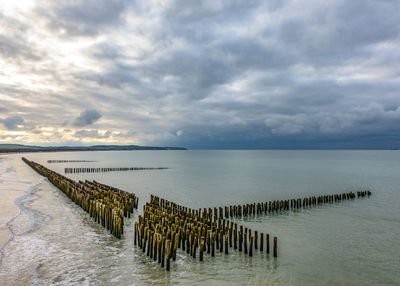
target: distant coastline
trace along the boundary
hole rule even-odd
[[[33,152],[54,152],[77,151],[116,151],[139,150],[187,150],[186,148],[180,147],[160,147],[150,146],[128,145],[104,145],[82,146],[34,146],[18,144],[0,144],[0,153],[10,153]]]

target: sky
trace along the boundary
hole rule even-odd
[[[0,0],[0,143],[55,145],[128,144],[214,149],[400,149],[400,1],[339,0],[199,1],[148,0],[144,1],[106,0],[66,0],[48,1]]]

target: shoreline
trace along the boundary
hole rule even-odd
[[[31,151],[33,150],[25,151],[0,151],[0,156],[2,155],[15,154],[20,154],[41,153],[51,153],[78,152],[96,152],[103,151],[101,152],[107,151],[105,152],[122,151],[187,151],[187,149],[117,149],[113,150],[47,150],[41,151],[43,150],[37,151]]]
[[[8,171],[8,169],[13,166],[1,165],[0,178],[1,182],[0,187],[1,198],[0,203],[0,259],[1,257],[1,251],[6,244],[13,236],[13,234],[9,228],[9,223],[13,220],[20,214],[20,210],[15,201],[20,197],[24,195],[24,193],[21,194],[21,191],[14,189],[12,185],[8,181],[10,176],[15,173],[15,171]],[[4,158],[0,157],[0,162],[4,163]]]
[[[15,204],[15,200],[22,196],[17,192],[11,192],[4,193],[2,190],[2,199],[0,202],[0,259],[1,257],[1,251],[10,239],[12,239],[13,235],[9,228],[9,223],[13,221],[17,217],[19,216],[20,212],[19,207]]]
[[[30,195],[32,195],[38,182],[29,179],[24,172],[23,165],[19,163],[20,159],[20,156],[9,157],[0,155],[0,194],[1,198],[0,203],[0,259],[2,258],[3,252],[6,245],[17,235],[19,235],[25,232],[30,223],[30,213],[26,209],[24,205],[27,201],[30,201]]]

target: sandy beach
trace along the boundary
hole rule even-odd
[[[14,203],[15,199],[21,195],[19,192],[15,192],[11,191],[7,187],[2,185],[0,188],[1,199],[0,204],[0,248],[7,242],[12,235],[7,226],[7,224],[11,219],[17,215],[19,211],[17,206]]]
[[[0,250],[12,236],[12,232],[17,233],[22,230],[16,229],[10,229],[8,225],[9,222],[14,219],[22,220],[27,219],[23,216],[19,215],[19,209],[15,202],[17,198],[23,196],[29,188],[29,181],[28,183],[20,173],[17,177],[15,170],[21,166],[20,161],[20,155],[14,154],[5,155],[3,153],[0,157],[0,198],[1,196],[0,205]]]

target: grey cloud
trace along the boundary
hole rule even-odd
[[[186,87],[190,87],[190,92],[195,92],[197,88],[202,90],[211,88],[216,85],[224,83],[231,78],[232,74],[231,70],[228,65],[218,58],[212,56],[209,52],[205,51],[202,53],[192,53],[189,51],[176,51],[166,57],[165,61],[161,61],[155,65],[156,71],[168,75],[176,76],[179,82],[181,88],[186,89]]]
[[[110,130],[103,133],[101,133],[97,130],[95,129],[85,130],[87,129],[83,129],[81,130],[76,131],[74,135],[78,137],[82,137],[99,138],[108,138],[111,134]]]
[[[80,115],[73,121],[73,125],[78,127],[90,125],[97,121],[102,116],[97,110],[93,109],[88,109],[80,113]]]
[[[78,36],[83,35],[88,36],[95,35],[108,28],[110,26],[117,25],[121,20],[122,15],[126,8],[128,1],[124,0],[109,1],[105,0],[90,0],[86,1],[57,1],[56,3],[48,2],[48,6],[45,8],[37,8],[37,14],[48,20],[48,27],[53,30],[63,29],[71,36]]]
[[[294,57],[286,50],[281,50],[282,47],[262,43],[257,39],[249,37],[236,37],[236,38],[227,40],[221,43],[217,48],[221,51],[221,55],[229,58],[237,72],[243,71],[243,69],[252,69],[250,70],[259,69],[264,70],[274,68],[283,68],[293,63]]]
[[[399,1],[346,1],[344,2],[333,2],[328,5],[322,4],[309,7],[311,13],[296,13],[290,12],[288,17],[284,18],[276,30],[281,41],[281,47],[287,50],[295,49],[297,53],[297,61],[305,61],[317,64],[337,64],[355,57],[366,57],[371,56],[368,51],[368,46],[389,40],[399,37],[400,25],[398,18],[392,11],[400,9]]]
[[[35,51],[25,43],[14,38],[7,37],[3,35],[0,35],[0,54],[4,57],[14,59],[12,58],[21,57],[30,60],[37,61],[41,59],[41,56],[37,55]]]
[[[399,1],[356,1],[311,2],[305,1],[168,1],[161,5],[155,5],[151,2],[107,1],[42,2],[32,15],[32,21],[45,21],[48,25],[38,32],[31,23],[21,23],[17,35],[10,32],[2,38],[4,43],[0,57],[9,59],[16,55],[25,61],[14,65],[17,75],[35,79],[30,83],[39,85],[0,83],[0,105],[8,108],[2,112],[3,118],[21,113],[27,122],[36,122],[41,126],[71,126],[82,127],[96,123],[95,129],[78,129],[74,135],[81,138],[104,139],[98,130],[120,130],[114,137],[155,145],[182,145],[192,148],[309,148],[397,147],[400,140],[400,83],[399,79],[400,39]],[[60,58],[45,47],[38,50],[21,40],[28,34],[38,36],[44,34],[54,42],[66,44],[71,48],[71,57]],[[72,112],[96,102],[96,110],[86,110],[78,116]],[[84,36],[81,42],[73,36]],[[108,119],[98,121],[101,115]],[[37,64],[25,64],[37,60]]]
[[[14,116],[10,116],[4,119],[2,119],[0,120],[6,128],[8,130],[17,130],[21,129],[16,125],[20,125],[24,124],[25,121],[24,120],[21,116],[16,115]]]

